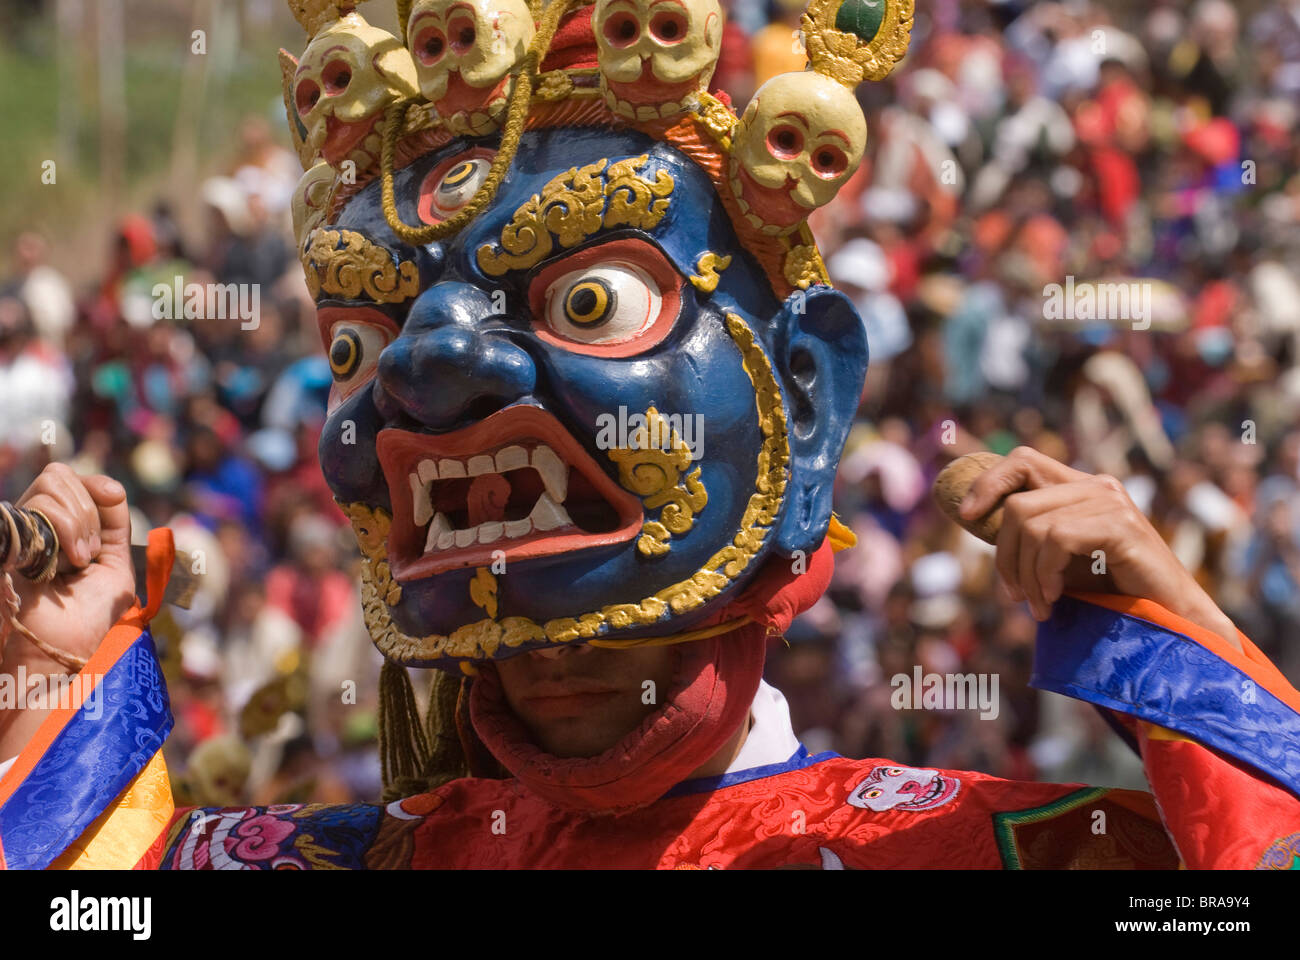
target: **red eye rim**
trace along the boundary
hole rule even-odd
[[[314,107],[319,100],[321,93],[319,85],[312,80],[304,79],[297,86],[295,92],[295,105],[300,116],[305,117]]]
[[[417,196],[417,214],[422,223],[431,224],[441,223],[445,218],[435,211],[433,204],[434,193],[444,177],[458,164],[475,159],[485,159],[490,163],[496,154],[495,150],[483,147],[477,147],[446,159],[433,168],[421,181]]]
[[[331,330],[339,322],[352,322],[382,328],[394,339],[400,334],[399,324],[390,317],[377,309],[364,307],[347,307],[332,306],[317,308],[318,329],[324,350],[328,352],[331,342]]]
[[[438,63],[446,54],[448,46],[445,34],[436,26],[429,25],[419,31],[411,47],[418,62],[426,67]],[[439,48],[431,54],[426,48],[436,40]]]
[[[670,9],[660,11],[654,14],[649,23],[649,30],[656,41],[665,46],[670,46],[678,44],[686,38],[688,31],[688,20],[683,11]]]
[[[767,150],[777,159],[790,160],[799,156],[803,149],[804,143],[803,132],[791,124],[787,123],[772,128],[768,133],[766,140]]]
[[[352,69],[344,60],[334,60],[327,64],[322,71],[321,77],[325,96],[336,96],[342,94],[349,87],[352,77]]]
[[[845,152],[837,146],[832,144],[822,144],[815,147],[810,154],[810,164],[815,174],[824,179],[831,180],[842,176],[848,168],[848,158]]]
[[[477,37],[477,29],[474,20],[470,17],[462,14],[453,18],[447,25],[447,34],[449,45],[458,56],[462,56],[474,48]]]
[[[629,357],[643,353],[661,342],[675,325],[680,310],[682,276],[655,246],[639,239],[625,238],[595,245],[561,258],[541,270],[529,283],[528,295],[533,331],[541,340],[570,352],[613,359]],[[641,332],[623,341],[595,344],[574,341],[553,331],[546,322],[546,291],[551,284],[567,273],[594,267],[607,262],[625,262],[640,268],[652,278],[659,288],[660,304],[659,315]]]
[[[625,10],[620,10],[612,13],[607,16],[602,27],[602,32],[610,46],[619,49],[628,47],[636,43],[640,36],[640,25],[636,18],[629,12]]]
[[[398,324],[390,317],[376,309],[363,307],[323,307],[317,309],[317,320],[324,351],[328,359],[332,340],[331,332],[334,326],[342,322],[379,329],[387,335],[389,344],[401,333]],[[327,415],[333,413],[338,406],[374,380],[374,372],[369,377],[355,379],[347,384],[332,382],[327,403]]]

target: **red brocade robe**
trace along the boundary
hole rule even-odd
[[[972,771],[917,769],[881,759],[856,760],[799,750],[786,761],[677,785],[647,807],[615,816],[564,811],[530,792],[517,780],[463,779],[391,804],[299,805],[174,811],[160,749],[172,722],[147,622],[154,610],[135,608],[114,628],[84,670],[100,687],[92,718],[86,702],[55,710],[0,781],[0,854],[8,868],[127,867],[174,869],[447,868],[953,868],[1300,868],[1300,696],[1248,639],[1240,637],[1245,653],[1145,599],[1077,594],[1062,599],[1040,629],[1031,685],[1093,703],[1140,754],[1151,788],[1149,792],[1005,780]]]

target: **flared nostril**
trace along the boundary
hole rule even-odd
[[[483,420],[509,405],[512,400],[501,397],[482,396],[472,401],[465,407],[465,419],[475,422]]]
[[[437,430],[449,430],[477,421],[532,393],[536,384],[536,370],[531,356],[503,331],[486,328],[493,315],[489,298],[478,288],[459,283],[443,283],[429,289],[414,304],[401,335],[380,354],[376,403],[382,415],[391,422],[404,417]]]

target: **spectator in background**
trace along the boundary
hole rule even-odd
[[[267,580],[267,603],[290,617],[300,628],[308,647],[316,647],[341,623],[348,620],[359,602],[352,578],[338,569],[339,527],[313,512],[303,510],[291,521],[288,534],[288,561],[272,568]]]
[[[71,289],[64,277],[53,267],[47,263],[48,245],[41,235],[31,231],[18,234],[14,244],[14,276],[4,292],[15,294],[25,304],[37,337],[55,349],[62,349],[65,336],[75,320],[75,304]]]
[[[775,18],[752,35],[753,86],[755,90],[779,73],[802,70],[807,61],[806,53],[799,39],[800,18],[806,4],[799,0],[775,0]]]
[[[939,516],[926,491],[937,470],[959,454],[1029,444],[1064,462],[1115,474],[1190,569],[1294,683],[1300,681],[1300,493],[1300,0],[1271,0],[1240,12],[1224,0],[1117,5],[939,0],[918,6],[909,59],[886,82],[860,87],[869,129],[867,157],[838,198],[810,221],[834,283],[859,306],[872,358],[835,491],[837,510],[860,544],[838,557],[831,593],[769,651],[769,671],[788,696],[795,728],[809,745],[925,766],[975,767],[1002,776],[1135,786],[1136,768],[1094,713],[1028,689],[1035,621],[996,592],[989,548]],[[265,732],[254,734],[242,802],[375,795],[374,677],[379,661],[359,620],[355,548],[338,540],[345,521],[325,486],[314,454],[331,380],[285,219],[298,162],[256,118],[199,192],[207,216],[200,234],[185,239],[166,207],[120,220],[100,282],[69,312],[51,256],[21,237],[0,298],[0,393],[31,416],[66,421],[65,449],[0,442],[0,482],[16,496],[31,462],[57,454],[123,479],[142,526],[173,524],[229,581],[188,620],[157,627],[178,708],[168,763],[183,770],[189,747],[241,731],[244,708],[298,676],[310,695],[273,698]],[[766,78],[805,65],[797,37],[802,0],[731,0],[713,89],[730,93],[738,111]],[[157,320],[148,308],[152,282],[184,278],[259,284],[262,312],[256,330],[210,318]],[[999,715],[895,708],[891,678],[923,669],[999,677]],[[1044,289],[1067,281],[1134,281],[1153,293],[1150,327],[1121,316],[1061,323],[1045,318]],[[223,739],[203,752],[191,782],[205,790],[243,770],[242,753]],[[339,701],[347,681],[355,681],[356,705]]]

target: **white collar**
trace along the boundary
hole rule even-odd
[[[739,753],[725,772],[729,774],[788,761],[801,747],[793,730],[788,705],[782,693],[765,681],[761,681],[751,708],[751,727]]]

